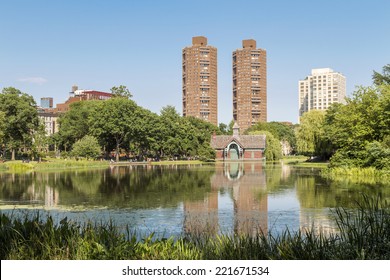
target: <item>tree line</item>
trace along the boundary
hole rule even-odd
[[[157,114],[139,106],[131,99],[132,95],[125,86],[112,87],[113,98],[103,101],[94,100],[77,102],[70,104],[70,110],[59,116],[59,132],[50,137],[45,137],[45,130],[43,124],[39,120],[35,101],[32,97],[14,88],[4,88],[0,95],[0,140],[1,154],[4,158],[8,151],[14,161],[16,153],[23,157],[36,158],[43,154],[46,147],[50,146],[52,150],[71,156],[91,158],[108,157],[114,152],[117,162],[121,154],[129,155],[139,160],[150,158],[158,159],[163,158],[188,158],[211,159],[215,158],[215,151],[209,146],[212,133],[221,134],[219,128],[209,123],[193,117],[181,117],[173,106],[166,106]]]
[[[72,103],[68,112],[60,117],[60,129],[58,134],[54,136],[62,150],[66,151],[80,146],[89,147],[96,146],[97,141],[107,157],[114,150],[117,162],[121,153],[130,154],[139,160],[150,158],[158,159],[163,158],[192,158],[211,159],[215,157],[214,150],[209,146],[212,133],[219,133],[218,127],[193,117],[181,117],[173,106],[165,106],[158,115],[137,105],[134,101],[124,96],[117,96],[105,101],[89,101]],[[81,148],[80,151],[87,150]],[[78,155],[83,156],[80,152]]]

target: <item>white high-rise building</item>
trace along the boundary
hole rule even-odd
[[[302,80],[299,81],[299,118],[306,112],[313,110],[326,110],[333,103],[345,103],[346,91],[346,78],[341,73],[335,72],[329,68],[322,68],[318,69],[312,69],[311,75]]]

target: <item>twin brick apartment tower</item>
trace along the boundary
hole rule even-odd
[[[182,52],[182,59],[183,63],[182,67],[183,97],[183,116],[193,116],[207,121],[218,126],[217,65],[217,48],[207,45],[207,38],[202,36],[192,37],[192,46],[184,48]],[[233,52],[233,100],[233,119],[243,131],[260,121],[267,122],[267,104],[266,51],[262,49],[256,48],[256,41],[251,39],[242,41],[242,48],[238,49]]]

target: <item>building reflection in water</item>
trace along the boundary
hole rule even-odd
[[[222,163],[216,166],[216,172],[211,178],[211,190],[203,201],[185,201],[184,206],[185,217],[184,224],[184,229],[185,233],[198,234],[202,233],[215,234],[225,226],[220,223],[224,222],[218,216],[218,210],[223,207],[218,202],[219,193],[222,191],[229,193],[233,206],[230,214],[233,219],[233,230],[235,234],[253,235],[262,232],[267,233],[268,229],[268,206],[266,188],[266,178],[262,163],[248,162],[233,162],[229,163]]]
[[[59,200],[59,191],[54,188],[47,185],[42,189],[41,187],[37,187],[35,183],[32,183],[27,189],[26,193],[23,196],[23,200],[29,201],[31,203],[35,203],[39,202],[44,201],[44,206],[48,208],[50,208],[58,206]]]

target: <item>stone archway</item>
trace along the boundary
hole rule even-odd
[[[237,144],[236,143],[232,143],[229,145],[228,152],[228,156],[230,160],[239,160],[239,148]]]

